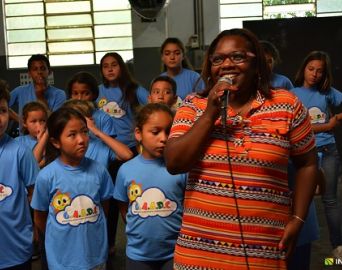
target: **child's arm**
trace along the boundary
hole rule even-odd
[[[104,133],[96,127],[94,122],[91,118],[86,118],[87,122],[87,125],[89,129],[93,134],[104,142],[116,155],[117,159],[124,161],[127,160],[132,159],[133,155],[132,151],[124,144]]]
[[[10,108],[9,111],[9,116],[10,120],[12,120],[18,123],[20,122],[20,118],[18,114],[13,110]]]
[[[31,186],[27,187],[27,195],[29,203],[31,203],[33,193],[34,187],[32,184]]]
[[[47,129],[46,129],[38,131],[37,140],[38,142],[34,148],[33,151],[34,156],[38,163],[40,167],[43,167],[45,165],[45,161],[44,158],[46,146],[49,138]]]
[[[117,201],[119,208],[120,213],[123,220],[126,225],[126,217],[128,210],[128,204],[127,202]]]
[[[48,212],[44,211],[34,210],[34,223],[38,231],[39,238],[42,240],[43,239],[44,239],[45,232],[46,228],[46,224],[47,220]]]
[[[109,208],[109,199],[107,200],[101,201],[101,204],[102,206],[106,217],[108,218]]]

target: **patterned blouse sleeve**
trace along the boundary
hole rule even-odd
[[[177,137],[181,136],[190,130],[193,125],[195,121],[196,113],[196,106],[194,103],[194,99],[197,99],[193,96],[191,95],[187,97],[186,97],[183,102],[181,106],[178,108],[175,116],[174,119],[169,138]]]
[[[290,131],[290,138],[291,147],[290,151],[291,155],[299,155],[307,153],[315,147],[315,140],[308,112],[299,99],[295,96],[294,104],[293,109],[294,107],[292,123]]]

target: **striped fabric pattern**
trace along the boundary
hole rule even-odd
[[[227,118],[227,132],[231,171],[227,158],[226,143],[220,118],[215,122],[215,126],[210,137],[205,146],[205,151],[202,157],[195,165],[189,174],[185,195],[183,220],[175,251],[175,269],[182,270],[189,269],[247,269],[245,255],[246,250],[250,269],[286,269],[285,260],[285,254],[278,249],[278,244],[289,217],[290,195],[287,178],[288,155],[299,155],[310,151],[314,146],[314,138],[307,112],[299,100],[290,92],[283,90],[272,91],[272,98],[267,99],[259,92],[253,101],[249,114],[243,118],[229,108]],[[177,111],[171,131],[170,137],[177,137],[187,132],[198,118],[203,114],[207,104],[207,99],[194,95],[188,97]],[[245,250],[242,244],[239,223],[240,218],[245,246]],[[238,218],[236,202],[240,213]],[[232,176],[235,184],[235,190],[232,180]]]

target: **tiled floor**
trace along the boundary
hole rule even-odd
[[[330,257],[331,257],[331,249],[330,244],[328,238],[328,232],[321,201],[319,197],[316,197],[315,200],[320,226],[320,239],[313,243],[312,251],[311,268],[313,270],[342,270],[342,265],[336,266],[324,266],[324,259]],[[113,269],[118,270],[124,270],[125,252],[125,244],[124,227],[121,221],[118,227],[118,233],[116,249],[116,255],[110,260],[113,264]],[[33,265],[33,270],[41,270],[39,263],[39,261],[35,261]]]

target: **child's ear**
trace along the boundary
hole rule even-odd
[[[53,146],[57,149],[60,149],[60,142],[54,138],[50,138],[50,141]]]
[[[141,142],[142,138],[141,131],[137,126],[134,131],[135,137],[135,139],[139,142]]]
[[[148,103],[152,103],[151,99],[151,95],[149,95],[148,98]]]

